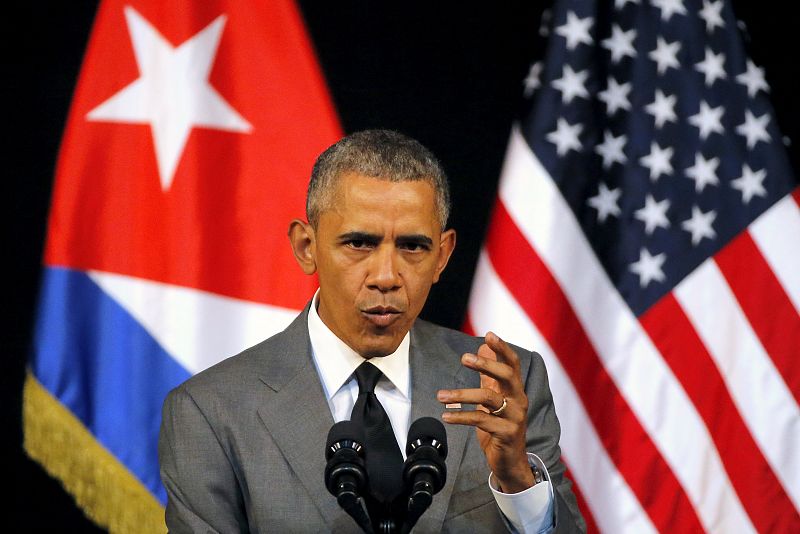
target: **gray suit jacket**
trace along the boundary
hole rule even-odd
[[[162,478],[168,494],[166,521],[171,532],[361,532],[354,521],[342,510],[324,486],[324,448],[328,431],[334,423],[311,355],[306,309],[285,331],[192,377],[169,394],[164,404],[159,450]],[[489,470],[471,427],[447,425],[447,482],[416,526],[414,532],[501,532],[507,529],[487,483]],[[412,421],[424,416],[439,417],[444,408],[436,399],[436,390],[479,387],[479,375],[459,364],[463,352],[475,352],[483,340],[418,320],[411,332]],[[564,478],[558,443],[560,432],[541,356],[518,348],[529,401],[528,450],[539,455],[547,465],[555,488],[557,532],[585,530],[569,481]]]

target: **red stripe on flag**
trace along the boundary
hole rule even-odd
[[[789,388],[795,399],[800,403],[800,360],[796,357],[800,345],[800,317],[783,288],[748,232],[743,232],[727,245],[715,256],[715,260],[756,334]]]
[[[599,533],[600,530],[582,493],[579,486],[577,484],[573,484],[572,489],[573,493],[576,497],[577,503],[586,524],[587,530],[586,529],[587,534],[592,534]],[[562,455],[562,460],[565,464],[566,468],[565,475],[568,479],[574,481],[575,479],[565,458]]]
[[[793,192],[792,194],[796,203],[799,205],[800,205],[800,187],[797,187]]]
[[[699,532],[703,530],[696,513],[680,484],[608,374],[565,295],[548,269],[518,229],[500,201],[496,207],[487,239],[487,252],[498,275],[550,345],[570,377],[603,444],[619,472],[627,482],[658,530],[673,532]]]
[[[470,318],[468,314],[467,315],[463,323],[461,328],[463,332],[469,335],[475,336],[476,335],[474,326],[472,323]]]
[[[671,369],[683,386],[709,430],[733,486],[756,529],[761,532],[791,532],[800,529],[800,519],[792,503],[750,433],[725,385],[723,378],[687,316],[671,292],[664,297],[640,317],[640,321]]]

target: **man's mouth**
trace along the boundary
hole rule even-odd
[[[381,327],[388,327],[401,316],[401,312],[399,309],[389,306],[375,306],[364,310],[362,310],[362,315],[369,321],[376,326]]]

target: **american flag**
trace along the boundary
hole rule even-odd
[[[549,17],[547,57],[532,66],[523,86],[525,99],[519,122],[513,127],[488,236],[479,261],[470,302],[467,328],[480,333],[490,329],[516,343],[543,353],[562,426],[561,446],[591,529],[609,532],[800,532],[800,196],[769,101],[764,72],[748,58],[731,6],[726,0],[558,0]]]

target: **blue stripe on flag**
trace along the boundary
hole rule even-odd
[[[166,495],[159,477],[157,445],[162,403],[168,391],[190,376],[124,308],[106,294],[84,272],[58,268],[45,268],[34,342],[33,373],[43,386],[78,417],[103,445],[123,463],[162,503],[166,504]]]

